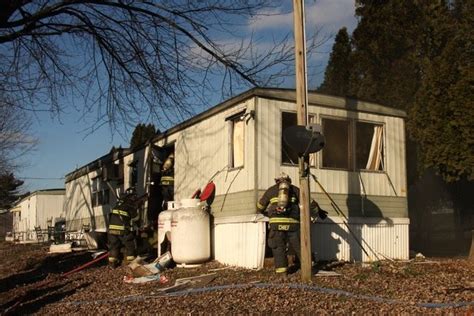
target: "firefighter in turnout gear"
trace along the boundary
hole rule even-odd
[[[167,210],[167,201],[174,201],[174,155],[172,152],[167,158],[163,164],[161,172],[161,176],[160,183],[162,195],[163,203],[163,210]]]
[[[144,201],[145,195],[139,198],[133,188],[129,188],[123,196],[121,196],[116,205],[112,210],[109,217],[108,233],[109,255],[109,263],[114,267],[120,266],[120,251],[122,246],[124,246],[126,250],[126,260],[130,262],[135,259],[136,253],[135,234],[135,230],[138,225],[139,217],[138,207]]]
[[[269,228],[268,245],[272,250],[275,267],[275,272],[279,274],[287,274],[288,270],[287,249],[289,245],[294,251],[299,261],[301,261],[300,232],[300,216],[299,197],[300,193],[299,188],[291,184],[291,179],[286,173],[282,173],[275,180],[276,184],[267,189],[267,190],[257,203],[257,211],[263,213],[269,217]],[[318,215],[323,219],[327,217],[327,213],[321,209],[314,199],[311,204],[312,212],[312,220],[316,220],[313,215]]]

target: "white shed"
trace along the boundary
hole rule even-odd
[[[25,197],[15,204],[11,211],[13,214],[13,231],[15,239],[18,239],[23,241],[30,240],[36,240],[37,236],[35,230],[36,227],[46,232],[48,226],[53,226],[56,218],[64,216],[63,210],[65,193],[65,189],[48,189],[44,190],[39,190],[32,193]]]

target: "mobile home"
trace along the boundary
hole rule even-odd
[[[282,130],[296,124],[295,90],[255,88],[226,101],[158,135],[151,144],[123,156],[124,186],[136,185],[143,192],[150,192],[150,199],[154,198],[151,190],[153,167],[150,157],[153,149],[175,154],[175,200],[191,197],[195,191],[212,180],[216,186],[212,209],[213,252],[216,259],[225,263],[258,268],[263,264],[262,254],[265,249],[265,220],[256,215],[256,202],[266,189],[274,183],[274,178],[282,171],[290,175],[294,184],[298,185],[297,157],[283,140]],[[404,112],[377,104],[309,92],[308,122],[320,124],[326,140],[325,149],[310,156],[311,172],[329,195],[333,203],[312,178],[310,185],[312,196],[329,214],[329,218],[312,225],[312,249],[317,259],[334,259],[364,261],[379,258],[408,259],[408,219],[406,182]]]
[[[26,241],[36,241],[40,237],[36,234],[40,231],[46,231],[48,227],[53,226],[56,219],[63,216],[63,210],[65,194],[65,189],[47,189],[36,191],[23,198],[15,204],[11,210],[13,217],[13,234],[15,240]]]

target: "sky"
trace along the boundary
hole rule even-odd
[[[52,117],[47,113],[40,113],[33,117],[30,133],[38,139],[38,147],[24,158],[24,166],[18,171],[17,176],[25,182],[22,188],[23,192],[55,188],[64,188],[64,176],[79,167],[83,166],[110,151],[112,146],[128,147],[131,131],[126,135],[121,135],[111,130],[107,125],[103,126],[91,133],[89,128],[92,122],[81,119],[81,114],[72,107],[66,107],[66,111],[58,117]],[[306,0],[305,5],[307,34],[316,28],[320,28],[322,35],[330,37],[307,62],[309,67],[315,66],[313,74],[309,79],[309,88],[315,88],[322,82],[324,71],[333,43],[334,36],[341,27],[347,27],[350,34],[358,23],[354,15],[354,0]],[[288,0],[288,7],[276,9],[269,14],[250,21],[244,26],[247,35],[251,33],[264,39],[259,45],[269,43],[276,34],[284,34],[292,31],[293,25],[293,16],[291,10],[291,1]],[[289,88],[294,87],[293,82],[285,82],[283,86]],[[215,99],[215,104],[222,100]],[[274,13],[284,13],[279,15]]]

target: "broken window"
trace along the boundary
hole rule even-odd
[[[356,169],[379,171],[384,170],[383,163],[384,154],[383,137],[383,126],[371,123],[361,122],[357,122],[356,125]]]
[[[351,170],[359,170],[384,171],[384,154],[383,131],[383,124],[364,122],[353,120],[322,118],[323,134],[326,140],[325,146],[322,152],[322,168],[331,168]]]
[[[323,134],[325,137],[325,145],[322,151],[322,168],[350,169],[350,139],[349,128],[350,124],[349,120],[322,118],[322,124]]]
[[[282,151],[281,149],[282,164],[298,164],[298,156],[287,143],[283,140],[283,131],[288,127],[297,125],[297,117],[296,113],[282,112],[282,128],[281,137]],[[315,166],[315,160],[314,158],[315,154],[310,154],[310,166]],[[315,122],[315,116],[309,114],[308,119],[309,124]]]
[[[123,183],[123,161],[121,160],[115,160],[115,161],[108,163],[102,170],[102,176],[104,181],[117,181],[118,184]]]
[[[245,130],[245,121],[241,119],[243,113],[240,113],[227,119],[228,125],[228,129],[229,151],[228,158],[229,156],[228,166],[231,168],[238,168],[244,166],[244,148],[245,140],[244,136]]]
[[[167,153],[166,152],[162,147],[154,145],[152,145],[151,150],[151,155],[152,163],[151,170],[152,174],[160,174],[162,166],[167,157]]]

